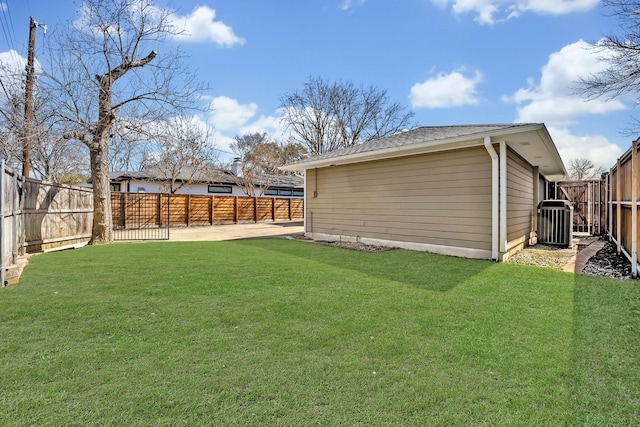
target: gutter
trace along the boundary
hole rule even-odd
[[[376,149],[332,157],[323,158],[319,160],[309,160],[282,166],[278,169],[289,171],[294,171],[332,166],[384,159],[402,156],[418,154],[424,154],[441,151],[478,146],[482,145],[483,134],[489,137],[498,137],[514,133],[515,128],[519,133],[532,131],[537,132],[544,129],[543,134],[547,140],[548,133],[543,124],[526,124],[524,125],[515,125],[492,131],[470,134],[446,138],[438,140],[431,140],[412,144],[388,147],[381,149]]]
[[[499,196],[499,157],[491,142],[491,138],[487,136],[484,139],[484,146],[491,158],[492,168],[492,224],[491,228],[492,232],[491,256],[492,260],[497,261],[499,257]]]

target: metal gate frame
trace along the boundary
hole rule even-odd
[[[166,193],[122,193],[115,192],[111,193],[112,207],[114,240],[120,241],[143,240],[168,240],[170,232],[170,195]]]

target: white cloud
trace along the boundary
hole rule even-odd
[[[553,139],[566,167],[569,168],[571,160],[581,158],[587,158],[597,167],[602,167],[608,170],[616,163],[617,159],[623,154],[623,150],[617,145],[611,142],[605,137],[601,135],[587,135],[579,136],[572,134],[572,132],[566,128],[560,127],[549,127],[548,130]]]
[[[275,115],[266,116],[262,115],[256,120],[247,124],[241,128],[241,134],[254,133],[266,133],[278,140],[282,141],[286,141],[286,134],[282,126],[281,119],[282,115],[280,111],[276,111]]]
[[[588,11],[596,6],[600,0],[431,0],[434,4],[445,7],[451,6],[454,13],[459,14],[476,13],[475,21],[484,25],[491,25],[495,23],[518,17],[523,13],[530,12],[540,14],[558,15]]]
[[[428,79],[421,83],[417,83],[412,86],[409,97],[413,108],[418,108],[422,107],[431,108],[442,108],[467,105],[476,105],[481,101],[478,97],[476,86],[482,81],[481,73],[476,71],[472,76],[465,76],[464,69],[460,69],[447,74],[439,73],[436,77]]]
[[[517,122],[543,122],[560,126],[566,126],[576,122],[578,117],[595,114],[603,114],[626,109],[625,104],[619,100],[613,100],[609,101],[601,99],[586,100],[576,93],[576,83],[580,77],[586,77],[603,69],[607,65],[597,58],[602,56],[602,52],[596,53],[588,43],[581,40],[566,46],[559,51],[551,54],[547,63],[541,68],[541,75],[539,83],[530,80],[528,88],[519,89],[511,96],[502,99],[519,104]]]
[[[255,116],[258,107],[256,103],[240,104],[237,100],[224,96],[220,96],[213,99],[211,106],[212,107],[211,120],[219,131],[239,131],[251,118]]]
[[[215,21],[216,11],[206,6],[199,6],[192,11],[191,14],[185,16],[175,15],[172,17],[173,24],[177,28],[186,32],[177,38],[185,41],[200,42],[212,42],[225,47],[244,44],[246,41],[242,38],[236,35],[231,27],[220,21]]]
[[[6,52],[0,52],[0,66],[2,69],[4,74],[19,74],[21,75],[24,71],[27,63],[27,59],[23,57],[17,52],[15,50],[11,50]]]
[[[235,136],[239,136],[250,133],[267,133],[271,136],[280,141],[286,141],[287,137],[280,120],[282,113],[280,110],[275,111],[273,115],[261,115],[256,118],[256,114],[258,110],[258,105],[254,103],[242,104],[235,99],[224,96],[220,96],[213,99],[211,104],[212,112],[209,120],[215,129],[215,142],[218,149],[225,151],[231,151],[230,146],[234,141]]]
[[[24,89],[25,70],[27,63],[27,59],[14,50],[10,50],[5,52],[0,52],[0,78],[5,89],[0,90],[0,102],[6,102],[6,92],[12,95],[22,96]],[[42,73],[42,66],[36,58],[34,62],[34,67],[36,75]]]
[[[358,6],[363,6],[366,1],[367,0],[343,0],[339,6],[339,9],[345,11],[350,11],[354,8]]]

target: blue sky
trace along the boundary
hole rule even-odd
[[[212,88],[207,98],[214,108],[210,115],[202,118],[215,128],[217,147],[225,151],[234,136],[258,130],[282,137],[278,109],[282,95],[299,88],[312,76],[372,85],[387,90],[389,98],[414,112],[416,125],[439,125],[526,122],[545,122],[567,166],[572,158],[587,157],[597,165],[609,168],[630,145],[632,138],[621,134],[636,113],[630,100],[585,100],[574,94],[574,82],[578,76],[595,72],[603,67],[588,46],[618,28],[615,19],[606,16],[599,0],[183,0],[173,2],[176,24],[186,26],[189,36],[174,40],[191,56],[187,61]],[[26,57],[29,16],[54,28],[77,17],[73,1],[27,0],[0,0],[3,5],[1,18],[0,61],[11,61],[10,48]],[[163,0],[159,0],[158,6],[168,6]]]

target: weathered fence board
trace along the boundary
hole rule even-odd
[[[23,206],[25,247],[27,252],[32,252],[44,250],[85,242],[90,239],[93,219],[93,200],[91,190],[29,179],[25,179],[23,185],[24,206]]]
[[[638,150],[640,146],[640,138],[632,143],[631,148],[618,159],[617,163],[610,171],[607,177],[608,187],[608,237],[617,244],[618,252],[623,253],[630,261],[632,265],[632,276],[637,278],[638,270],[638,263],[637,250],[639,241],[640,219],[638,213],[638,198],[640,174],[640,167],[638,159]]]
[[[93,204],[92,191],[88,189],[27,179],[15,173],[1,161],[0,180],[1,193],[0,200],[1,221],[0,230],[0,243],[2,271],[0,281],[4,286],[7,267],[15,265],[18,256],[34,252],[72,246],[89,242],[93,219]]]

